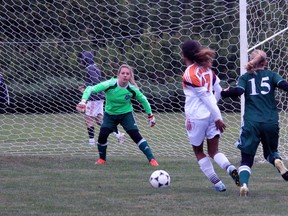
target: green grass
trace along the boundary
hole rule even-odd
[[[108,163],[100,167],[94,164],[97,157],[97,148],[85,145],[87,138],[87,133],[85,129],[83,115],[77,114],[21,115],[0,115],[0,215],[79,215],[116,216],[121,215],[125,216],[134,215],[141,216],[210,215],[287,215],[287,184],[270,164],[258,163],[258,157],[253,169],[249,187],[251,195],[245,199],[238,196],[239,190],[225,172],[215,165],[215,169],[227,187],[227,191],[219,194],[210,188],[211,184],[200,170],[187,138],[184,126],[184,113],[165,113],[155,114],[157,123],[154,128],[147,127],[146,114],[137,113],[136,118],[142,135],[149,143],[160,165],[159,169],[164,169],[170,174],[172,181],[170,187],[163,189],[153,189],[149,184],[148,178],[156,168],[150,166],[145,157],[131,140],[127,139],[124,145],[118,145],[113,135],[109,136]],[[222,114],[228,127],[221,139],[219,148],[235,165],[239,166],[239,151],[234,147],[233,143],[238,137],[240,125],[239,114]],[[281,146],[280,152],[285,157],[285,145]],[[96,127],[96,135],[100,128]]]
[[[128,215],[148,216],[163,215],[168,216],[183,215],[287,215],[287,184],[270,164],[256,164],[253,169],[253,174],[249,184],[250,196],[245,198],[238,196],[239,189],[232,181],[226,172],[215,165],[216,170],[227,188],[227,192],[216,192],[210,188],[211,184],[200,170],[196,161],[191,158],[184,158],[174,159],[166,157],[157,158],[160,164],[159,169],[165,169],[171,176],[171,187],[160,189],[155,189],[150,186],[148,179],[155,168],[149,165],[144,156],[140,157],[133,156],[127,157],[110,157],[106,165],[94,165],[95,157],[27,156],[0,156],[1,169],[0,174],[0,209],[1,215],[93,215],[102,216],[115,215]]]

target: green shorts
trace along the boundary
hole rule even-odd
[[[105,112],[104,114],[103,121],[101,128],[109,128],[113,131],[115,131],[117,129],[117,125],[119,124],[123,127],[125,131],[134,130],[138,130],[138,128],[134,117],[133,112],[129,112],[124,114],[115,115],[111,115]]]
[[[238,140],[235,144],[241,151],[247,154],[256,156],[255,155],[258,147],[261,141],[262,144],[264,156],[265,158],[272,153],[273,154],[278,151],[279,130],[279,126],[278,122],[265,123],[249,121],[245,120],[243,126],[241,127],[240,136]]]

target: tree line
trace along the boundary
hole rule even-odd
[[[182,111],[184,100],[181,84],[181,76],[185,68],[181,59],[180,45],[186,40],[192,38],[199,41],[204,45],[216,50],[217,57],[213,65],[216,73],[222,81],[236,80],[239,75],[239,20],[238,1],[228,1],[206,0],[200,1],[180,0],[176,1],[156,0],[107,0],[103,1],[85,0],[68,0],[64,1],[44,0],[5,0],[0,7],[1,23],[0,66],[9,86],[11,101],[9,112],[47,113],[62,112],[73,112],[81,96],[77,89],[83,82],[85,75],[84,68],[79,64],[78,55],[82,50],[92,50],[96,52],[95,61],[102,71],[105,79],[115,76],[118,66],[124,62],[135,68],[135,76],[136,80],[156,111]],[[240,109],[237,103],[233,104],[222,102],[222,110]]]

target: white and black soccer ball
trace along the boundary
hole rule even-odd
[[[153,188],[164,188],[169,186],[171,181],[170,176],[166,171],[162,170],[157,170],[153,172],[150,177],[149,180],[150,183]]]

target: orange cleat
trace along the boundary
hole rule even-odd
[[[158,162],[154,159],[151,159],[149,163],[153,166],[157,167],[158,166],[159,166]]]
[[[94,163],[97,164],[105,164],[106,162],[107,161],[100,158]]]

